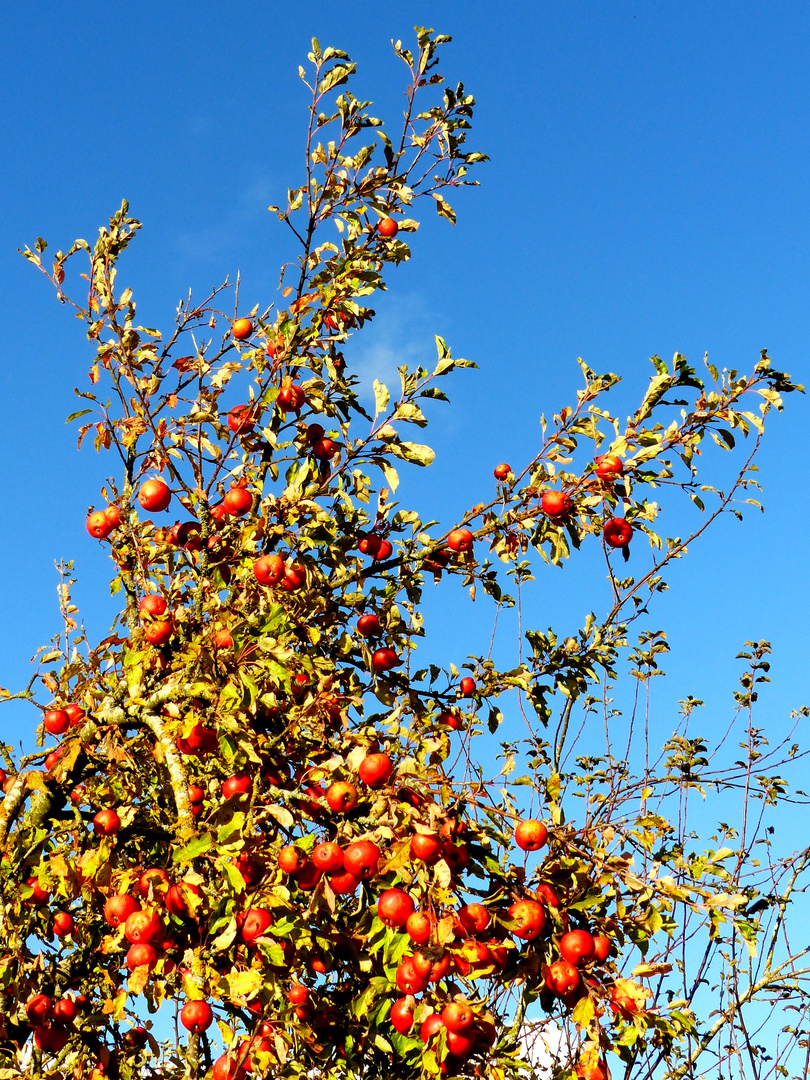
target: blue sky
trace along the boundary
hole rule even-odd
[[[388,44],[393,36],[407,41],[416,22],[454,35],[442,68],[452,82],[460,78],[479,101],[470,145],[493,159],[480,169],[481,189],[460,194],[458,227],[424,216],[411,263],[395,272],[373,328],[353,345],[355,363],[368,374],[432,356],[434,332],[482,369],[459,374],[428,435],[439,456],[429,474],[409,477],[402,495],[449,525],[492,488],[492,467],[503,459],[519,466],[533,455],[540,415],[570,401],[580,383],[575,357],[624,376],[616,407],[628,409],[648,378],[648,356],[681,351],[697,363],[705,350],[720,367],[752,365],[762,347],[798,380],[806,379],[810,133],[810,10],[794,3],[478,3],[325,4],[89,3],[75,6],[46,1],[4,13],[0,58],[2,160],[0,164],[0,399],[5,404],[0,563],[0,685],[17,687],[26,679],[30,654],[58,628],[53,560],[74,557],[79,575],[78,599],[93,636],[101,636],[109,622],[108,565],[84,529],[84,516],[112,462],[75,449],[75,431],[63,425],[89,364],[83,330],[15,251],[43,234],[55,249],[96,231],[125,196],[146,226],[122,270],[147,325],[168,325],[177,300],[241,270],[245,304],[272,300],[280,263],[294,251],[266,208],[300,179],[306,98],[295,74],[312,37],[347,50],[360,66],[354,90],[392,120],[400,111],[403,73]],[[775,644],[774,685],[766,696],[773,723],[810,699],[806,611],[808,593],[806,483],[808,405],[802,398],[775,420],[760,462],[766,514],[720,524],[677,570],[652,619],[671,636],[670,679],[659,697],[661,730],[671,730],[671,702],[691,692],[717,706],[705,727],[721,726],[733,686],[734,656],[747,638],[767,638]],[[608,597],[600,564],[586,553],[562,571],[543,570],[526,613],[528,624],[570,630]],[[488,643],[492,612],[482,604],[477,618],[443,585],[427,601],[441,660],[459,660]],[[23,713],[0,713],[0,735],[22,736]]]

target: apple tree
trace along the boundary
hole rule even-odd
[[[637,757],[620,745],[611,689],[621,677],[645,694],[668,644],[646,619],[668,569],[720,514],[741,513],[766,418],[796,386],[762,354],[748,371],[694,370],[681,355],[655,366],[628,420],[611,415],[607,395],[618,379],[583,367],[577,399],[553,415],[531,461],[496,466],[493,487],[447,527],[395,502],[402,469],[429,467],[434,453],[418,436],[462,361],[437,337],[435,362],[401,371],[398,389],[375,383],[373,414],[352,371],[353,342],[375,315],[371,303],[391,267],[405,262],[426,207],[453,222],[452,196],[485,156],[467,149],[474,102],[463,86],[447,87],[436,65],[446,38],[418,28],[416,50],[394,45],[408,72],[404,123],[393,133],[347,87],[355,68],[346,53],[314,44],[301,76],[310,94],[304,177],[276,210],[293,248],[274,302],[245,311],[229,284],[181,304],[168,332],[143,325],[119,267],[140,226],[125,202],[96,239],[47,256],[44,240],[23,252],[85,323],[91,354],[78,435],[112,460],[115,472],[87,514],[86,527],[112,559],[120,612],[104,641],[88,641],[71,598],[72,567],[61,567],[61,632],[40,653],[31,685],[4,698],[29,702],[39,748],[21,758],[5,746],[0,939],[0,1077],[173,1078],[515,1076],[537,1067],[561,1077],[721,1075],[744,1043],[754,1076],[767,1057],[744,1026],[751,1010],[778,996],[793,1002],[791,1051],[802,1044],[806,973],[785,925],[792,896],[802,887],[807,855],[754,857],[788,788],[780,771],[797,752],[788,744],[768,748],[753,719],[757,684],[767,677],[767,645],[750,646],[735,709],[744,747],[728,760],[680,722],[661,753]],[[426,587],[468,592],[496,608],[586,546],[603,550],[613,603],[569,638],[533,628],[514,667],[501,671],[487,656],[459,656],[456,667],[433,664],[421,601]],[[709,791],[745,824],[721,827],[710,848],[691,831],[686,802]],[[660,531],[658,498],[691,500],[704,515],[693,536],[669,538]],[[747,448],[733,482],[720,492],[703,473],[712,445]],[[689,698],[681,721],[700,710]]]

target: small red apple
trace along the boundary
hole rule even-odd
[[[551,519],[560,518],[566,516],[570,511],[572,506],[572,502],[570,497],[567,493],[554,490],[544,492],[541,498],[541,507],[544,513]]]
[[[519,822],[515,829],[514,837],[517,846],[526,851],[535,851],[544,846],[548,838],[548,829],[542,821],[531,819]]]
[[[128,969],[133,970],[138,967],[143,966],[153,969],[158,962],[159,956],[157,949],[152,945],[148,943],[132,944],[127,952],[125,960]]]
[[[244,404],[233,407],[229,412],[227,416],[227,425],[231,431],[238,435],[242,435],[252,430],[255,425],[255,406]]]
[[[491,916],[489,911],[483,904],[477,903],[472,903],[461,908],[458,912],[458,918],[461,925],[468,934],[474,935],[484,932],[489,926],[491,922]]]
[[[381,636],[383,629],[380,621],[377,615],[369,613],[359,617],[357,623],[357,629],[361,636],[368,638],[372,638]]]
[[[26,1005],[26,1014],[29,1021],[33,1024],[37,1025],[42,1024],[49,1020],[52,1014],[53,1002],[51,998],[44,994],[36,994],[29,999]]]
[[[40,883],[37,877],[32,876],[26,879],[26,884],[32,891],[31,895],[27,898],[26,902],[38,907],[46,904],[50,900],[51,892],[48,888]]]
[[[559,996],[564,996],[579,988],[581,981],[581,977],[576,967],[564,960],[558,960],[548,966],[544,972],[544,981],[548,989]]]
[[[253,332],[253,323],[249,318],[243,317],[234,321],[231,327],[232,336],[237,340],[241,341],[250,337]]]
[[[251,792],[252,788],[252,780],[250,776],[242,774],[240,775],[233,775],[223,781],[221,789],[223,798],[227,800],[244,796]]]
[[[623,460],[616,454],[610,453],[596,457],[595,461],[594,470],[597,476],[602,480],[611,482],[614,481],[623,474]]]
[[[429,978],[425,976],[420,976],[416,971],[411,957],[406,957],[399,965],[396,970],[395,980],[398,988],[403,994],[409,995],[422,993],[429,986]]]
[[[379,234],[385,238],[392,238],[396,236],[399,227],[397,221],[390,217],[386,216],[379,221],[376,227]]]
[[[311,862],[322,872],[328,874],[335,874],[344,868],[344,854],[340,846],[334,842],[323,842],[316,845],[311,854]]]
[[[349,813],[357,806],[359,799],[359,792],[355,785],[346,781],[334,781],[327,789],[325,793],[326,802],[335,813],[344,814]]]
[[[595,957],[595,943],[594,938],[588,931],[581,929],[574,929],[564,934],[560,941],[560,954],[563,960],[575,965],[586,963]]]
[[[290,384],[281,388],[278,394],[276,401],[280,409],[284,412],[295,411],[299,411],[306,401],[306,393],[300,385],[294,384]]]
[[[469,529],[463,528],[451,530],[447,537],[447,545],[451,550],[459,552],[464,552],[468,551],[472,548],[474,540],[473,534]]]
[[[120,817],[116,811],[110,808],[99,810],[93,818],[93,827],[96,834],[102,836],[111,836],[115,835],[119,832],[121,825]]]
[[[594,938],[594,956],[597,961],[604,962],[608,957],[612,950],[612,943],[609,937],[602,935],[596,935]]]
[[[389,888],[379,895],[377,906],[377,912],[381,921],[390,927],[404,927],[415,910],[413,899],[404,890],[397,888]]]
[[[385,753],[378,753],[365,756],[358,766],[358,776],[367,786],[373,789],[379,788],[385,785],[392,775],[394,766],[390,756]]]
[[[371,661],[372,670],[376,673],[380,674],[395,667],[400,663],[400,659],[394,649],[390,648],[380,648],[375,651],[372,656]]]
[[[167,601],[163,596],[155,594],[148,594],[143,596],[139,602],[139,613],[157,617],[165,614],[168,609],[168,605]]]
[[[182,881],[179,883],[171,886],[166,893],[165,902],[167,910],[178,917],[184,919],[189,918],[193,912],[187,898],[189,893],[201,901],[204,894],[198,886],[189,882]]]
[[[88,533],[93,537],[97,539],[105,539],[109,534],[113,528],[104,511],[95,511],[88,516],[86,520],[86,528]]]
[[[58,938],[62,938],[71,935],[75,929],[75,921],[73,915],[67,912],[59,911],[54,916],[53,925],[54,933]]]
[[[413,1027],[414,1019],[415,1000],[411,995],[397,1000],[392,1006],[390,1015],[392,1024],[396,1031],[403,1035],[409,1034]]]
[[[529,899],[523,899],[512,904],[508,909],[508,916],[518,924],[514,932],[516,936],[526,940],[533,940],[543,931],[546,921],[544,908],[539,902]]]
[[[138,501],[143,509],[149,512],[159,512],[167,509],[171,501],[171,492],[168,486],[164,481],[157,479],[152,479],[144,482],[139,490]]]
[[[140,910],[140,904],[135,898],[128,894],[117,894],[109,897],[105,903],[103,912],[105,921],[111,926],[115,928],[126,923],[127,919],[135,912]]]
[[[269,554],[261,557],[254,562],[253,567],[254,576],[261,585],[274,585],[281,581],[285,572],[285,566],[283,558],[277,554]]]
[[[55,1024],[64,1027],[69,1027],[75,1020],[80,1012],[77,1003],[69,997],[53,1002],[52,1018]]]
[[[157,867],[150,867],[143,871],[139,877],[138,886],[138,890],[142,896],[148,897],[151,888],[154,895],[165,894],[169,886],[169,880],[168,875],[164,869]]]
[[[146,909],[134,911],[128,918],[124,926],[124,936],[133,944],[155,944],[163,940],[166,932],[163,921],[157,911]]]
[[[610,546],[616,548],[626,548],[629,544],[633,534],[633,529],[630,523],[624,518],[613,517],[604,523],[603,530],[603,536],[606,543]]]
[[[173,635],[174,631],[173,623],[169,620],[160,620],[149,623],[145,628],[144,635],[150,644],[157,647],[167,643]]]
[[[284,873],[291,874],[296,874],[300,872],[308,862],[307,856],[293,845],[287,845],[279,851],[277,859],[279,867]]]
[[[235,485],[228,490],[223,499],[223,506],[228,514],[235,517],[239,517],[243,516],[252,508],[253,502],[253,496],[246,488]]]
[[[208,1029],[213,1021],[213,1010],[208,1002],[201,1000],[187,1001],[180,1013],[180,1021],[187,1030],[195,1034],[199,1034]]]
[[[448,1031],[459,1032],[467,1031],[472,1026],[475,1019],[475,1015],[469,1005],[465,1002],[452,1001],[443,1008],[441,1015],[442,1020]]]
[[[45,713],[43,719],[43,725],[48,732],[55,735],[60,735],[66,732],[70,726],[70,718],[67,712],[62,709],[55,709]]]
[[[331,875],[329,879],[329,886],[336,895],[351,895],[355,893],[360,883],[360,877],[351,871],[344,868],[343,870]]]
[[[411,838],[409,848],[410,855],[412,859],[429,863],[436,861],[442,853],[442,843],[436,833],[415,833]]]
[[[382,854],[378,846],[373,842],[366,840],[361,840],[349,844],[344,850],[344,865],[347,871],[355,875],[363,881],[375,876]]]
[[[430,940],[435,921],[429,912],[417,911],[408,917],[406,924],[406,930],[412,941],[417,944],[427,944]]]
[[[87,715],[85,710],[79,705],[75,703],[70,703],[64,706],[64,710],[68,715],[71,727],[77,726],[85,721]]]

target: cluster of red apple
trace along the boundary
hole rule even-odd
[[[26,1018],[34,1030],[34,1040],[41,1050],[52,1053],[58,1053],[67,1045],[73,1025],[81,1010],[87,1003],[84,995],[63,997],[55,1000],[49,995],[38,993],[30,997],[26,1004]]]
[[[552,521],[562,520],[570,514],[574,506],[573,500],[569,492],[550,489],[542,493],[540,501],[541,510]],[[627,548],[633,535],[632,525],[623,517],[612,517],[603,524],[603,537],[608,546],[616,548]],[[601,483],[614,484],[624,473],[624,463],[618,454],[609,453],[595,458],[593,473]],[[509,463],[500,463],[494,470],[495,478],[505,483],[512,473]]]

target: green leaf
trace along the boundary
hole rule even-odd
[[[384,413],[390,400],[390,394],[386,385],[375,379],[373,382],[373,387],[375,398],[375,407],[377,415]]]
[[[435,452],[428,446],[410,442],[391,442],[388,446],[394,455],[422,467],[429,466],[435,459]]]
[[[575,1023],[581,1027],[587,1027],[593,1020],[595,1016],[595,1009],[593,1000],[588,994],[579,1000],[575,1006],[572,1014],[572,1018]]]
[[[348,64],[336,65],[331,69],[321,81],[318,86],[318,94],[321,95],[326,93],[333,88],[346,82],[349,77],[355,72],[356,66],[353,62]]]
[[[213,836],[209,833],[205,833],[204,835],[194,839],[184,847],[174,853],[173,861],[179,864],[188,863],[210,849],[213,843]]]
[[[446,219],[452,224],[456,225],[456,215],[453,209],[437,191],[431,193],[436,202],[438,214]]]
[[[387,484],[392,492],[395,492],[399,483],[399,478],[397,472],[390,463],[383,459],[380,464],[383,473]]]

